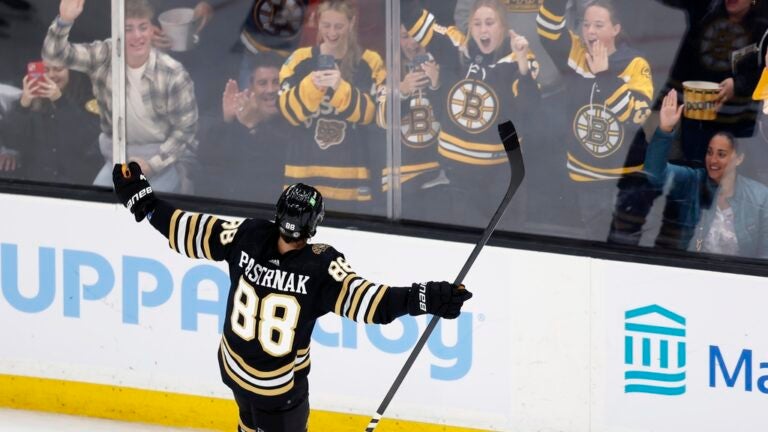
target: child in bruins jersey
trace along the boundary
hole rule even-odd
[[[567,0],[545,0],[540,7],[537,21],[539,35],[543,45],[562,73],[568,94],[565,108],[570,122],[555,127],[563,128],[562,134],[566,149],[565,163],[573,193],[577,198],[584,230],[583,237],[592,240],[606,240],[611,225],[618,180],[641,172],[646,140],[641,127],[650,113],[650,102],[653,92],[650,65],[639,53],[620,40],[621,25],[611,4],[605,0],[596,0],[584,10],[580,36],[568,30],[565,15]]]
[[[232,390],[239,409],[238,432],[307,432],[309,409],[308,375],[311,367],[310,339],[317,319],[331,312],[361,323],[385,325],[400,316],[430,314],[450,319],[458,318],[464,303],[473,296],[464,286],[443,282],[418,283],[407,287],[392,287],[367,280],[353,270],[343,254],[330,245],[309,242],[324,217],[323,197],[315,188],[301,183],[288,186],[277,202],[274,221],[247,219],[243,221],[225,221],[211,215],[185,212],[156,197],[137,163],[113,167],[113,184],[119,199],[134,215],[137,222],[147,218],[155,229],[168,238],[171,249],[189,257],[227,262],[231,284],[227,298],[226,314],[218,356],[220,372],[223,382]]]
[[[436,216],[445,215],[450,223],[474,226],[485,226],[508,183],[509,173],[506,155],[493,126],[510,118],[519,124],[525,110],[520,101],[538,100],[538,88],[535,81],[538,66],[528,48],[528,41],[508,28],[504,10],[497,0],[477,0],[472,8],[469,21],[469,37],[455,27],[445,27],[438,24],[433,14],[408,2],[403,2],[404,22],[409,34],[432,53],[441,67],[441,84],[437,111],[441,129],[438,140],[440,163],[446,170],[448,185],[443,187],[445,207]]]
[[[406,219],[429,220],[439,200],[433,189],[447,181],[438,161],[437,143],[440,126],[435,113],[436,96],[440,83],[440,67],[435,61],[432,55],[412,37],[408,33],[406,27],[400,25],[400,44],[401,60],[399,92],[400,140],[400,157],[399,176],[392,176],[391,168],[387,167],[382,170],[382,192],[386,193],[396,181],[401,191],[402,207],[402,217]],[[387,129],[387,96],[385,92],[379,92],[376,122],[382,128]]]
[[[373,152],[380,149],[383,154],[384,144],[371,136],[376,127],[372,125],[375,114],[375,91],[385,82],[386,72],[382,59],[376,52],[361,49],[357,41],[356,30],[357,17],[349,0],[329,0],[318,6],[318,45],[297,49],[287,60],[280,72],[281,91],[279,103],[282,114],[296,129],[295,138],[289,142],[285,176],[288,183],[301,181],[314,183],[327,199],[329,209],[352,212],[371,211],[374,194],[374,184],[371,172]]]

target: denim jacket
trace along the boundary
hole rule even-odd
[[[679,215],[681,225],[687,228],[681,237],[679,248],[698,251],[711,225],[714,216],[718,190],[716,185],[708,176],[705,168],[694,168],[670,164],[665,160],[674,135],[657,129],[647,149],[644,169],[652,185],[661,188],[669,182],[670,186],[666,199],[678,202],[680,210]],[[734,225],[739,247],[738,255],[746,257],[768,258],[768,187],[748,178],[737,175],[734,192],[729,202],[734,213]]]

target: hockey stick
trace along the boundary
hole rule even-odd
[[[511,172],[510,182],[505,195],[496,211],[475,247],[461,269],[454,283],[458,285],[462,282],[481,250],[489,239],[522,181],[525,173],[522,156],[516,131],[510,120],[498,126],[499,134],[509,161]],[[439,321],[439,316],[433,316],[430,321],[425,331],[417,342],[407,360],[366,428],[365,432],[373,432],[376,428],[386,409],[393,398],[426,342]]]

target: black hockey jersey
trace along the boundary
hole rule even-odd
[[[383,84],[386,78],[386,70],[380,55],[370,50],[364,51],[351,80],[343,79],[336,91],[329,89],[323,92],[314,85],[310,75],[316,68],[319,46],[299,48],[287,59],[280,72],[281,91],[279,103],[282,114],[295,128],[294,140],[289,143],[288,160],[285,167],[285,176],[288,183],[302,182],[311,184],[319,190],[325,199],[347,201],[370,201],[372,197],[371,155],[373,151],[369,146],[381,147],[384,143],[371,141],[369,134],[375,114],[375,100],[377,88]]]
[[[367,280],[354,272],[342,253],[325,244],[309,244],[304,248],[281,255],[277,250],[278,230],[274,222],[249,219],[235,222],[224,221],[212,215],[184,212],[160,200],[151,217],[151,224],[168,238],[171,249],[191,258],[201,258],[227,262],[231,281],[222,336],[218,354],[222,380],[233,390],[263,401],[264,407],[276,407],[306,391],[306,378],[310,368],[310,340],[316,319],[330,312],[364,323],[388,323],[407,312],[408,289],[390,287]]]
[[[570,128],[570,133],[566,143],[567,153],[566,164],[571,180],[578,182],[616,180],[624,175],[641,171],[645,150],[645,138],[641,127],[650,114],[653,89],[650,65],[639,53],[626,45],[617,43],[616,50],[609,58],[609,69],[596,75],[590,71],[587,61],[588,50],[578,36],[567,29],[565,16],[566,0],[547,0],[540,8],[537,21],[539,34],[543,45],[563,74],[568,95],[565,109],[571,121],[567,125],[557,126]]]
[[[400,109],[401,147],[400,181],[402,188],[420,188],[425,181],[432,179],[439,168],[437,144],[440,125],[436,117],[434,106],[435,92],[427,88],[414,91],[412,95],[401,99]],[[382,128],[387,128],[386,114],[387,108],[386,93],[381,91],[379,95],[376,122]],[[383,168],[382,173],[382,191],[389,191],[391,168]]]
[[[439,154],[444,157],[445,162],[460,165],[488,166],[507,164],[507,155],[499,139],[495,125],[508,119],[515,121],[522,119],[525,107],[521,106],[521,100],[529,101],[538,99],[538,87],[534,78],[538,71],[538,66],[532,53],[528,54],[529,73],[521,76],[516,60],[516,54],[510,53],[499,56],[482,54],[472,38],[467,38],[457,27],[445,27],[438,24],[433,14],[426,10],[419,11],[406,11],[404,19],[409,34],[432,54],[441,66],[441,101],[438,118],[442,129],[439,134]],[[509,48],[510,42],[507,37],[501,44]]]

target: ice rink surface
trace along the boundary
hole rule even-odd
[[[201,429],[187,429],[156,426],[139,423],[132,423],[58,414],[0,408],[0,432],[49,432],[53,431],[60,432],[201,432]]]

